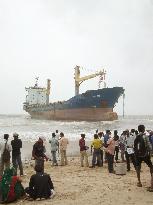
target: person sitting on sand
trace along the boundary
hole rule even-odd
[[[24,189],[21,183],[21,179],[17,176],[14,176],[14,175],[16,171],[14,168],[6,168],[4,171],[4,172],[3,176],[0,176],[0,202],[3,203],[7,203],[12,202],[20,198],[25,194]]]
[[[136,160],[136,169],[138,181],[137,185],[138,187],[142,187],[142,185],[140,177],[141,165],[142,161],[143,161],[147,164],[150,169],[151,177],[151,186],[147,190],[153,192],[153,166],[151,160],[150,151],[151,153],[151,145],[149,141],[149,139],[145,134],[145,126],[143,125],[139,125],[138,128],[139,133],[136,137],[136,138],[134,142],[134,148]]]
[[[30,187],[25,188],[25,191],[26,193],[31,199],[36,200],[37,198],[42,199],[47,199],[54,195],[55,195],[54,187],[52,181],[50,177],[51,176],[45,173],[44,174],[43,167],[39,165],[36,165],[35,168],[36,174],[32,175],[30,179],[29,186]]]
[[[79,140],[80,152],[81,163],[81,167],[83,167],[84,165],[83,163],[85,157],[85,166],[87,167],[89,166],[88,160],[88,156],[86,150],[90,147],[85,146],[85,134],[81,134],[81,139]]]

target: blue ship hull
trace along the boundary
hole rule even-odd
[[[117,119],[117,115],[113,110],[113,109],[118,101],[119,97],[124,93],[124,91],[123,87],[115,87],[111,88],[106,88],[95,90],[89,90],[84,93],[78,95],[73,97],[66,101],[60,101],[52,103],[50,103],[47,105],[24,105],[24,110],[28,112],[31,116],[33,118],[45,119],[54,120],[84,120],[88,121],[90,120],[94,121],[101,120],[115,120]]]

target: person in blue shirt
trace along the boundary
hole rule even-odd
[[[104,145],[107,146],[107,142],[110,137],[111,134],[110,130],[106,130],[106,134],[104,136]]]

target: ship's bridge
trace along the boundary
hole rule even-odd
[[[26,97],[26,103],[30,105],[38,104],[43,105],[41,104],[46,104],[47,98],[47,90],[46,88],[34,87],[28,87],[30,88],[26,88],[26,90],[28,93],[28,95]]]

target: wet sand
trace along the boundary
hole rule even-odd
[[[148,167],[144,163],[142,166],[142,170],[141,175],[143,187],[137,187],[136,184],[137,183],[136,174],[132,166],[132,170],[125,175],[121,176],[122,175],[109,174],[107,170],[107,164],[104,164],[104,167],[88,168],[80,167],[80,158],[76,156],[77,157],[68,157],[69,165],[65,166],[52,167],[50,161],[45,163],[45,172],[50,173],[55,188],[56,194],[54,198],[47,200],[37,201],[17,200],[16,204],[27,204],[35,205],[33,204],[47,205],[51,204],[56,205],[103,205],[148,205],[153,203],[153,193],[147,192],[146,189],[150,184],[150,176]],[[24,165],[24,170],[27,176],[22,177],[24,187],[28,186],[29,179],[32,174],[34,174],[33,166],[35,161],[31,161]],[[91,155],[89,160],[91,164]]]

